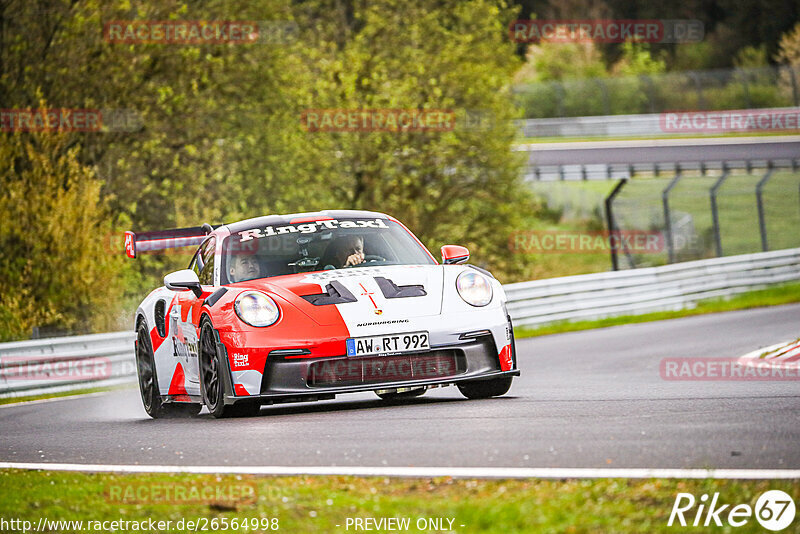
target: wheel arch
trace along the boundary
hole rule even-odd
[[[235,396],[234,391],[235,391],[230,361],[228,357],[228,351],[221,339],[218,331],[215,326],[211,313],[207,309],[203,309],[198,322],[198,338],[201,344],[202,329],[203,323],[207,320],[212,332],[213,340],[220,366],[220,379],[223,391],[223,404],[233,404],[232,400]],[[202,370],[201,372],[201,383],[202,381]]]

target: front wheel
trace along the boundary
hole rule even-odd
[[[261,405],[252,403],[238,403],[234,405],[224,405],[224,398],[225,391],[222,373],[226,372],[224,363],[220,361],[216,348],[216,342],[212,324],[207,318],[201,323],[199,360],[201,391],[203,400],[209,411],[214,418],[251,416],[258,414]]]
[[[137,338],[135,355],[138,381],[141,396],[144,408],[148,415],[153,418],[175,418],[196,416],[202,410],[202,405],[183,403],[165,403],[158,390],[158,382],[153,351],[150,336],[144,321],[142,319],[137,328]]]
[[[508,392],[511,386],[512,381],[512,377],[502,377],[494,379],[475,381],[471,381],[458,384],[458,388],[463,395],[470,399],[483,399],[493,397],[500,396]]]

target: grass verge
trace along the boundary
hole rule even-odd
[[[800,302],[800,282],[779,285],[771,288],[744,293],[727,299],[711,299],[698,302],[696,307],[682,310],[657,312],[635,315],[626,315],[593,320],[551,323],[537,328],[521,327],[514,327],[514,333],[517,338],[531,337],[629,324],[671,319],[703,314],[755,308]]]
[[[276,517],[279,530],[287,532],[344,532],[357,530],[352,525],[347,529],[347,518],[408,518],[411,533],[437,529],[417,527],[419,518],[443,521],[444,529],[456,532],[632,532],[705,531],[701,528],[667,527],[667,522],[678,492],[691,493],[697,498],[719,492],[719,504],[748,504],[753,508],[759,495],[767,490],[782,489],[797,501],[800,496],[800,485],[795,481],[674,480],[668,479],[631,480],[615,479],[577,480],[485,480],[359,478],[342,476],[320,477],[267,477],[151,474],[121,475],[0,470],[0,518],[30,521],[36,527],[40,519],[82,521],[84,532],[89,521],[171,521],[161,532],[187,532],[186,521],[206,521],[209,532],[270,532],[263,525]],[[197,503],[166,498],[166,487],[196,495],[206,487],[214,497]],[[220,529],[223,521],[258,519],[258,528]],[[745,526],[734,529],[738,532],[764,531],[752,516]],[[230,495],[244,487],[252,488],[238,493],[246,498],[219,501],[218,495]],[[690,525],[697,507],[686,513]],[[60,531],[78,532],[76,525]],[[135,529],[118,528],[116,532],[129,532]],[[126,495],[137,503],[127,503]],[[176,528],[184,519],[184,529]],[[210,527],[216,518],[217,529]]]

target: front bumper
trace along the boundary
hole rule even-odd
[[[336,394],[423,386],[443,386],[471,380],[478,380],[520,375],[515,365],[511,370],[501,371],[497,347],[491,335],[485,335],[462,343],[432,347],[430,351],[387,356],[349,358],[345,356],[320,358],[269,356],[265,366],[259,394],[246,396],[226,395],[226,404],[244,401],[268,404],[279,402],[308,401],[334,398]]]

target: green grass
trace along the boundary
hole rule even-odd
[[[637,315],[628,315],[592,320],[569,322],[558,322],[544,325],[538,328],[524,327],[515,327],[515,336],[519,338],[530,337],[630,324],[670,319],[710,313],[747,309],[800,302],[800,283],[789,283],[761,290],[744,293],[728,299],[711,299],[698,302],[696,307],[684,310],[656,312]]]
[[[791,495],[797,503],[800,496],[800,485],[795,481],[671,480],[660,479],[638,480],[604,479],[590,480],[485,480],[360,478],[340,476],[320,477],[271,477],[139,474],[135,475],[94,474],[2,470],[0,474],[0,518],[29,520],[36,526],[41,516],[51,520],[113,521],[117,520],[140,521],[149,519],[172,522],[172,527],[163,532],[177,532],[175,525],[180,520],[214,519],[277,518],[282,532],[345,532],[347,518],[408,517],[411,522],[410,532],[419,532],[415,524],[418,518],[453,518],[453,532],[587,532],[701,532],[702,528],[666,527],[677,493],[684,492],[696,495],[720,493],[719,502],[754,506],[759,495],[767,490],[780,489]],[[131,488],[165,487],[176,484],[188,491],[204,488],[252,488],[246,499],[175,504],[158,500],[138,499],[138,504],[121,504],[119,496]],[[763,532],[754,519],[736,532]]]
[[[109,387],[88,388],[76,390],[53,393],[49,393],[38,395],[0,398],[0,405],[11,404],[36,400],[67,397],[78,396],[93,393],[110,391],[116,389],[122,389],[132,386],[115,386]]]
[[[678,248],[676,254],[678,262],[716,257],[709,192],[717,179],[716,175],[700,176],[687,174],[671,192],[669,204],[672,213],[673,229]],[[763,175],[761,171],[750,176],[738,171],[731,174],[719,191],[717,199],[722,249],[725,256],[762,251],[755,191],[756,185]],[[544,199],[551,211],[564,214],[555,228],[576,232],[585,232],[588,220],[595,226],[604,224],[604,200],[617,181],[591,181],[538,182],[529,184],[533,191]],[[768,247],[772,250],[800,247],[800,173],[787,170],[775,171],[763,191]],[[665,231],[662,192],[670,181],[670,176],[664,175],[660,178],[637,177],[627,183],[614,202],[614,219],[622,230]],[[551,255],[534,258],[530,279],[605,271],[610,269],[609,255],[573,254]],[[638,267],[667,264],[667,254],[665,250],[655,254],[633,254],[632,258]]]

